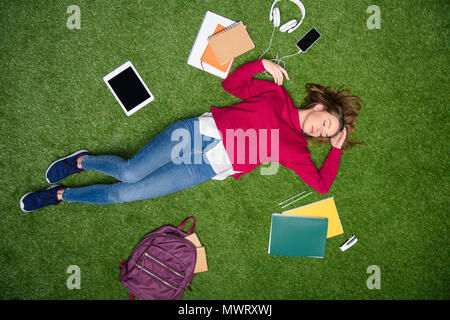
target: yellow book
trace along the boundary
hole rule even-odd
[[[201,244],[198,237],[195,232],[185,237],[185,238],[195,245],[197,252],[197,258],[194,270],[194,273],[196,273],[208,271],[207,261],[205,247],[201,245]]]
[[[198,248],[202,246],[200,242],[198,237],[195,232],[185,237],[185,239],[189,240],[190,242],[194,244],[196,248]]]
[[[194,273],[196,273],[208,271],[206,255],[205,247],[203,246],[197,248],[197,259],[194,271]]]
[[[338,235],[343,234],[343,229],[339,217],[333,196],[326,199],[322,200],[300,207],[286,211],[282,212],[282,214],[304,216],[326,218],[328,218],[327,238],[333,237]]]

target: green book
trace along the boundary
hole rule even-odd
[[[270,233],[268,253],[272,255],[293,256],[297,256],[323,258],[325,254],[326,242],[327,237],[328,219],[326,218],[299,216],[280,214],[272,214],[271,228]]]

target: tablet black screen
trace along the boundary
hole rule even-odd
[[[132,68],[133,67],[129,67],[108,81],[115,93],[120,100],[127,111],[129,111],[150,97],[149,94]]]

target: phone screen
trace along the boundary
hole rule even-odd
[[[321,36],[319,32],[314,28],[310,28],[312,29],[306,33],[296,44],[297,46],[303,53],[307,51]]]

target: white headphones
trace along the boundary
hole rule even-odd
[[[301,18],[299,22],[298,23],[296,19],[293,19],[285,23],[281,26],[279,30],[282,32],[286,32],[291,33],[297,29],[301,24],[303,20],[305,17],[305,8],[303,4],[300,0],[289,0],[298,6],[300,10],[302,15]],[[278,7],[275,7],[275,4],[282,0],[275,0],[271,6],[269,20],[273,21],[274,27],[279,27],[280,25],[280,11]]]

